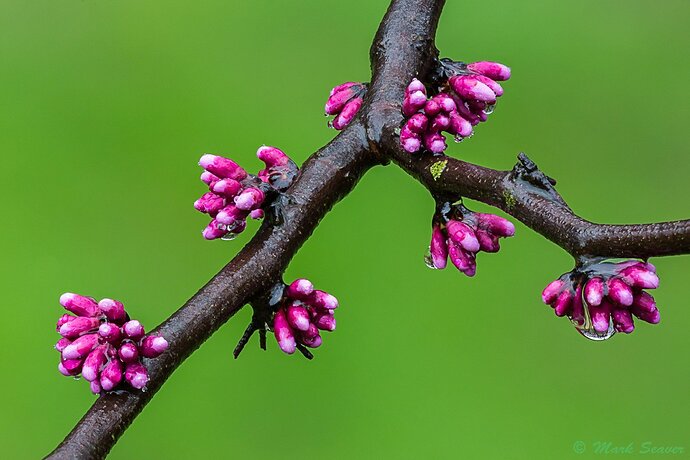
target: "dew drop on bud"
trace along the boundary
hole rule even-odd
[[[597,341],[603,341],[608,339],[612,337],[616,332],[614,327],[613,320],[609,318],[609,326],[606,332],[599,332],[595,330],[591,322],[586,318],[583,324],[579,325],[575,320],[571,320],[575,326],[577,331],[586,338],[590,340]]]
[[[220,239],[224,241],[231,241],[237,238],[238,234],[236,233],[228,233],[223,236]]]
[[[434,265],[432,256],[430,250],[428,250],[424,257],[424,262],[425,264],[428,268],[436,270],[438,268]]]
[[[490,115],[495,109],[495,104],[486,104],[485,108],[483,109],[483,113],[487,115]]]
[[[454,142],[459,143],[463,141],[464,139],[464,137],[457,135],[455,136],[454,137]]]

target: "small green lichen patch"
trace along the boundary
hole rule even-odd
[[[503,192],[503,196],[505,200],[506,206],[510,209],[514,207],[516,203],[516,199],[509,191],[505,190]]]
[[[448,160],[443,160],[441,161],[435,162],[435,163],[431,165],[429,169],[431,173],[434,180],[437,181],[440,177],[447,166]]]

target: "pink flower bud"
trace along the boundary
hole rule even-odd
[[[78,317],[73,320],[66,323],[61,326],[59,332],[64,337],[70,339],[74,339],[86,332],[96,329],[100,325],[100,320],[95,317]]]
[[[504,81],[509,79],[511,75],[511,72],[510,68],[500,63],[487,61],[480,61],[468,65],[467,68],[472,71],[480,74],[497,81]]]
[[[645,310],[641,309],[638,305],[633,305],[631,308],[631,312],[637,317],[642,320],[651,324],[655,324],[659,323],[660,319],[660,314],[658,309],[654,308],[650,311]]]
[[[121,337],[121,332],[120,327],[113,323],[104,323],[100,325],[98,330],[98,334],[106,341],[110,343],[115,343],[119,341]]]
[[[129,384],[133,388],[141,390],[146,386],[149,380],[148,371],[142,364],[138,363],[131,363],[126,366],[125,375],[125,379]]]
[[[456,135],[462,137],[467,137],[471,135],[473,131],[472,124],[460,115],[457,111],[454,111],[449,114],[450,124],[448,130],[451,134]]]
[[[612,317],[616,331],[625,333],[629,333],[633,332],[634,328],[634,322],[631,314],[628,310],[622,309],[614,309],[612,313]]]
[[[576,288],[572,303],[572,307],[570,316],[571,320],[578,326],[584,326],[585,322],[585,314],[583,301],[582,294],[582,285],[578,284]]]
[[[469,252],[475,253],[479,251],[480,247],[474,231],[466,223],[454,220],[450,220],[446,225],[449,238],[454,242]]]
[[[600,305],[604,296],[604,284],[602,279],[598,277],[593,277],[587,281],[584,291],[586,300],[589,306],[596,306]]]
[[[405,125],[410,131],[416,134],[422,134],[426,131],[428,124],[428,120],[427,116],[421,113],[416,113],[410,117],[407,121]]]
[[[107,360],[106,353],[106,345],[101,345],[92,350],[84,361],[81,373],[85,380],[89,381],[93,381],[98,378],[101,368],[105,365]]]
[[[328,115],[335,115],[341,112],[349,100],[355,96],[355,92],[354,87],[356,86],[351,86],[337,91],[329,97],[325,105],[324,111]]]
[[[227,158],[211,154],[205,154],[200,158],[199,165],[203,167],[206,170],[212,173],[222,179],[232,179],[240,181],[247,177],[246,171],[233,161]]]
[[[551,304],[555,301],[562,290],[565,284],[561,279],[557,279],[548,284],[542,293],[542,299],[545,304]]]
[[[245,220],[247,215],[247,211],[239,209],[236,205],[232,204],[225,207],[221,210],[217,214],[215,219],[218,223],[226,225],[234,225],[238,221]]]
[[[127,316],[126,312],[122,303],[116,300],[106,298],[98,302],[98,306],[105,315],[107,319],[116,323],[120,324],[126,320]]]
[[[426,149],[434,153],[442,153],[447,148],[446,142],[444,136],[438,133],[431,132],[424,135],[424,145]]]
[[[353,82],[347,82],[342,84],[338,85],[332,89],[329,95],[332,96],[337,92],[341,90],[345,89],[358,84],[359,83]]]
[[[274,334],[282,351],[288,354],[294,353],[296,346],[295,338],[292,330],[289,325],[283,309],[279,309],[275,314],[273,324]]]
[[[456,93],[460,96],[467,99],[488,102],[493,104],[496,100],[496,94],[485,84],[470,76],[452,76],[449,80],[451,86]]]
[[[430,253],[434,267],[438,269],[443,269],[447,266],[448,248],[445,237],[439,225],[435,224],[432,230],[432,237],[430,245]]]
[[[302,343],[308,347],[313,348],[317,348],[322,344],[322,340],[321,336],[317,333],[316,335],[312,337],[302,336],[300,338],[301,343]]]
[[[608,287],[608,297],[615,303],[622,306],[628,306],[632,305],[633,301],[633,294],[631,288],[620,279],[618,278],[610,278],[607,283]]]
[[[59,365],[58,364],[58,369],[63,375],[70,376],[76,375],[80,373],[82,368],[83,363],[83,359],[62,359]]]
[[[486,231],[478,228],[475,232],[481,250],[488,253],[494,253],[500,251],[500,245],[498,237]]]
[[[483,213],[475,213],[478,222],[478,226],[481,228],[486,229],[493,234],[500,237],[512,237],[515,233],[515,226],[508,220],[496,215]]]
[[[334,331],[336,328],[336,321],[333,315],[326,313],[317,313],[314,319],[314,324],[319,330]]]
[[[55,348],[58,352],[62,353],[62,352],[66,346],[68,346],[71,342],[72,341],[66,338],[62,338],[55,343]]]
[[[314,290],[311,295],[307,302],[310,305],[323,311],[326,310],[335,310],[338,306],[338,300],[332,295],[320,290]]]
[[[472,112],[469,108],[466,103],[459,98],[454,98],[457,107],[457,111],[460,116],[469,122],[471,126],[475,126],[480,123],[479,117]]]
[[[476,79],[487,86],[495,93],[496,97],[500,97],[504,92],[502,86],[492,79],[481,75],[477,75],[472,77]]]
[[[102,388],[99,381],[97,380],[93,380],[95,381],[90,382],[90,389],[93,394],[100,394],[102,390]]]
[[[409,117],[423,108],[424,108],[427,101],[427,97],[426,94],[420,91],[416,91],[409,94],[405,96],[403,100],[402,109],[403,114],[407,117]]]
[[[61,327],[68,322],[69,322],[77,318],[77,317],[67,314],[63,314],[58,320],[56,326],[56,331],[59,332]]]
[[[640,311],[653,312],[656,308],[656,304],[655,300],[653,296],[645,292],[640,292],[634,294],[632,307]]]
[[[424,111],[427,116],[432,118],[439,114],[442,109],[440,103],[435,99],[433,98],[425,102]]]
[[[431,99],[437,103],[441,110],[447,114],[451,112],[456,111],[457,107],[454,101],[448,94],[444,93],[440,93],[435,96]]]
[[[288,306],[286,310],[286,317],[290,326],[297,330],[304,331],[308,331],[310,323],[310,318],[307,309],[299,304],[293,304]]]
[[[609,327],[610,321],[610,315],[612,308],[611,304],[605,299],[603,299],[600,305],[596,306],[590,305],[589,309],[593,327],[597,332],[602,333],[607,332]]]
[[[557,298],[553,304],[555,314],[560,317],[561,317],[571,312],[574,298],[573,293],[569,289],[565,289],[559,294]]]
[[[123,376],[122,373],[122,366],[121,362],[117,359],[113,359],[108,362],[102,370],[100,376],[100,385],[104,391],[110,391],[114,389],[121,381]]]
[[[214,218],[202,232],[202,236],[206,239],[211,240],[223,237],[228,233],[224,226],[215,219]]]
[[[332,127],[338,130],[342,130],[344,128],[354,119],[362,104],[364,100],[360,97],[356,97],[347,103],[343,109],[335,118],[332,123]]]
[[[413,78],[413,79],[406,88],[405,93],[406,95],[411,94],[416,92],[420,92],[426,95],[426,89],[423,83],[419,80],[415,78]]]
[[[287,296],[294,299],[303,300],[307,300],[314,290],[314,286],[310,281],[306,279],[301,278],[294,281],[286,288],[286,292]]]
[[[238,195],[234,199],[235,204],[238,209],[248,211],[261,207],[265,197],[264,193],[260,189],[251,187],[245,189]]]
[[[87,297],[72,293],[65,293],[60,298],[60,303],[64,308],[78,316],[90,317],[99,315],[100,311],[95,300]]]
[[[138,361],[139,357],[138,347],[132,342],[126,342],[121,345],[118,351],[118,354],[121,360],[125,363],[130,363]]]
[[[451,122],[449,116],[441,112],[433,118],[432,123],[429,129],[434,132],[438,132],[447,130],[450,126]]]
[[[451,261],[456,267],[456,268],[467,276],[471,277],[476,274],[476,264],[474,254],[466,251],[460,246],[453,241],[449,241],[448,250],[449,248],[449,256]]]
[[[155,358],[162,354],[168,347],[168,343],[166,339],[161,336],[151,335],[143,339],[140,347],[141,355],[148,358]]]
[[[74,340],[70,345],[66,346],[62,352],[62,356],[63,360],[71,360],[84,358],[87,355],[99,344],[99,336],[96,334],[86,334],[88,335],[83,335]]]
[[[145,334],[144,328],[138,320],[132,320],[125,323],[122,328],[123,331],[126,336],[135,341],[141,339]]]
[[[257,151],[257,157],[263,162],[264,162],[267,168],[270,168],[287,165],[290,161],[290,159],[284,152],[279,149],[275,147],[267,146],[261,146]]]
[[[220,180],[220,178],[208,171],[203,171],[200,177],[201,181],[205,183],[210,186],[211,185],[216,182]]]
[[[400,135],[400,140],[402,148],[409,153],[414,153],[418,151],[421,147],[421,139],[419,134],[412,132],[406,124],[401,130]]]
[[[241,183],[233,179],[223,179],[213,183],[211,188],[214,193],[221,195],[228,198],[232,198],[236,196],[243,188]]]
[[[637,266],[632,266],[621,271],[622,276],[624,281],[631,286],[643,289],[654,289],[659,287],[659,279],[655,272],[641,265]]]
[[[213,215],[225,206],[225,199],[222,197],[211,192],[207,192],[194,202],[194,208],[203,213],[207,213]]]
[[[263,210],[259,208],[260,209],[256,209],[252,210],[249,214],[249,217],[256,220],[258,219],[262,219],[264,216],[264,212]]]
[[[304,331],[300,331],[300,338],[303,339],[312,339],[318,336],[319,335],[319,331],[315,324],[310,323],[308,328]]]

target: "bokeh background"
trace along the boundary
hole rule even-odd
[[[94,400],[85,384],[58,375],[54,323],[61,311],[57,297],[66,291],[119,299],[150,328],[166,318],[239,251],[257,227],[255,223],[235,242],[206,242],[199,235],[207,220],[190,206],[204,190],[196,161],[205,152],[228,154],[252,171],[260,167],[254,153],[260,144],[278,145],[300,162],[334,136],[321,112],[329,88],[346,80],[369,80],[368,48],[388,1],[263,1],[3,0],[0,4],[0,185],[4,218],[0,237],[3,331],[0,335],[0,445],[3,458],[36,458],[51,451]],[[230,354],[251,315],[245,308],[182,365],[113,449],[111,458],[506,458],[552,459],[594,457],[594,442],[683,447],[689,456],[689,257],[654,258],[663,283],[656,295],[663,319],[657,327],[638,322],[636,333],[598,344],[584,339],[539,300],[542,286],[573,266],[570,257],[522,224],[498,255],[480,255],[478,275],[470,280],[453,270],[429,271],[421,261],[429,239],[432,201],[423,188],[394,166],[372,170],[349,197],[332,210],[291,264],[285,278],[305,276],[340,298],[337,332],[328,336],[313,362],[283,355],[272,340],[266,353],[253,341],[236,362]],[[690,167],[688,160],[690,3],[684,0],[543,2],[499,0],[492,2],[450,0],[441,21],[437,40],[443,55],[466,60],[494,59],[512,65],[514,76],[489,123],[480,126],[472,139],[449,148],[452,155],[493,167],[509,169],[524,150],[552,177],[577,213],[597,222],[632,223],[689,217]],[[572,448],[580,440],[586,446],[583,455]]]

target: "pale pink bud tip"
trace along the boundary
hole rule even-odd
[[[443,269],[447,266],[448,250],[446,240],[439,225],[434,225],[432,231],[432,237],[430,245],[430,252],[433,264],[436,269]]]
[[[60,335],[66,338],[73,339],[81,335],[86,332],[95,330],[100,325],[100,320],[95,317],[78,317],[62,325],[59,330]]]
[[[257,151],[257,157],[266,164],[266,167],[269,168],[279,166],[283,166],[289,163],[290,159],[284,152],[277,148],[269,146],[261,146]]]
[[[264,194],[261,190],[251,187],[246,189],[239,194],[234,199],[235,204],[238,209],[248,211],[260,207],[264,200]]]
[[[302,331],[306,331],[309,329],[310,321],[310,316],[306,308],[299,306],[291,306],[287,308],[286,316],[289,324],[295,329]]]
[[[147,384],[149,380],[148,371],[142,364],[136,363],[131,364],[127,365],[125,372],[125,379],[133,388],[138,389],[143,389]]]
[[[212,240],[220,238],[226,235],[228,232],[223,225],[219,223],[216,219],[213,219],[208,225],[202,232],[203,237],[208,240]]]
[[[586,302],[591,306],[597,306],[601,304],[604,294],[604,284],[602,278],[594,277],[587,281],[584,290]]]
[[[469,70],[483,75],[494,80],[502,81],[507,80],[511,77],[511,69],[507,66],[496,62],[484,61],[472,63],[467,66]]]
[[[137,361],[139,357],[138,349],[135,344],[131,342],[126,343],[122,344],[118,351],[118,354],[121,360],[126,363],[131,363]]]
[[[99,381],[95,380],[90,382],[90,389],[93,394],[97,394],[101,393],[102,389],[102,388]]]
[[[122,329],[126,336],[134,340],[139,340],[144,336],[145,332],[143,327],[138,320],[132,320],[127,322],[123,325]]]
[[[98,302],[98,306],[110,321],[119,322],[117,323],[124,321],[126,318],[126,312],[122,303],[116,300],[106,298]]]
[[[616,303],[622,306],[628,306],[632,305],[633,301],[633,293],[630,287],[621,280],[617,278],[611,278],[608,282],[608,297]]]
[[[256,219],[260,219],[264,217],[264,211],[261,209],[255,209],[250,212],[249,217],[256,220]]]
[[[123,376],[122,373],[122,366],[119,360],[113,359],[105,366],[101,372],[100,377],[100,384],[103,390],[110,391],[114,389],[121,381]]]
[[[62,358],[65,360],[81,359],[91,352],[98,344],[99,340],[97,334],[87,334],[76,339],[69,345],[64,348],[62,352]]]
[[[447,225],[448,237],[467,251],[475,253],[479,251],[480,246],[474,231],[466,224],[460,221],[450,220]]]
[[[558,279],[558,280],[553,281],[546,286],[542,293],[542,299],[545,304],[551,304],[555,301],[559,294],[562,290],[565,284],[562,280]]]
[[[421,81],[416,78],[413,78],[413,79],[407,87],[406,89],[406,93],[413,93],[418,91],[424,93],[426,93],[426,89],[424,85]]]
[[[296,343],[294,335],[290,327],[284,312],[281,308],[275,313],[273,325],[274,334],[281,350],[288,354],[294,353],[296,349]]]
[[[143,339],[140,349],[143,356],[149,358],[154,358],[158,356],[164,352],[168,347],[168,343],[164,337],[158,336],[148,336]]]
[[[101,313],[95,300],[87,297],[72,293],[66,293],[60,296],[60,304],[69,311],[79,316],[96,316]]]
[[[492,91],[490,87],[475,78],[468,76],[454,76],[449,79],[452,88],[458,95],[466,99],[492,103],[496,101],[496,94]]]
[[[246,171],[233,161],[227,158],[210,154],[205,154],[200,158],[199,165],[208,171],[220,178],[227,178],[237,180],[241,180],[247,177]]]
[[[287,289],[287,295],[292,298],[302,300],[307,299],[311,295],[314,290],[314,286],[309,280],[305,279],[297,279],[290,284]]]

